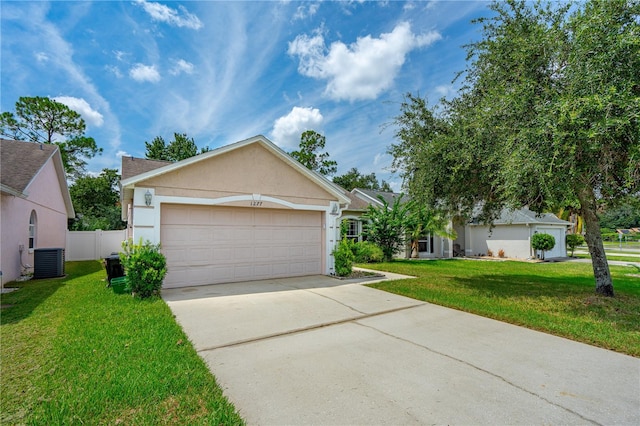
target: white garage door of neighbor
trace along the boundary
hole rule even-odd
[[[318,274],[322,274],[322,212],[270,209],[178,205],[164,204],[161,213],[161,237],[162,251],[167,259],[168,272],[164,282],[165,288],[212,284]]]
[[[548,234],[553,236],[555,240],[555,245],[552,250],[545,251],[545,258],[547,259],[557,257],[566,257],[565,236],[565,230],[560,228],[538,228],[538,232]]]

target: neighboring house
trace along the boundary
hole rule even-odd
[[[347,230],[347,238],[356,241],[362,241],[363,237],[362,234],[364,223],[361,217],[367,210],[369,205],[380,207],[384,206],[379,197],[382,197],[389,206],[393,205],[396,199],[403,194],[366,189],[356,188],[346,194],[351,198],[351,204],[342,211],[341,220],[347,220],[348,225]],[[418,258],[441,258],[452,257],[453,253],[449,249],[452,245],[452,240],[427,233],[418,240]],[[406,249],[403,253],[399,253],[399,257],[410,257],[410,243],[408,240]]]
[[[161,249],[167,259],[168,272],[163,284],[165,288],[320,274],[334,274],[334,263],[331,254],[336,242],[337,228],[341,208],[351,202],[342,189],[317,173],[306,168],[263,136],[256,136],[174,163],[168,163],[129,157],[122,157],[122,204],[123,220],[127,220],[129,236],[136,242],[140,240],[161,243]]]
[[[523,259],[535,258],[539,256],[531,247],[531,237],[537,233],[544,233],[552,235],[555,239],[555,247],[544,254],[545,259],[561,257],[566,257],[566,243],[565,239],[567,227],[572,223],[557,218],[554,214],[550,213],[539,214],[526,208],[516,210],[503,210],[499,218],[494,221],[493,227],[472,221],[465,225],[458,224],[453,227],[458,236],[454,242],[454,250],[469,256],[486,255],[491,251],[496,257],[501,249],[504,253],[504,257]]]
[[[620,241],[625,240],[625,241],[630,240],[632,240],[636,238],[640,235],[640,228],[631,228],[627,229],[616,229]]]
[[[531,236],[539,232],[553,235],[557,244],[553,249],[545,252],[545,258],[566,257],[565,237],[567,228],[572,223],[559,219],[550,212],[540,215],[525,208],[515,211],[504,210],[492,227],[474,222],[463,224],[454,224],[453,228],[457,232],[455,240],[427,234],[419,238],[419,258],[447,258],[455,256],[471,256],[486,255],[491,251],[495,257],[502,249],[505,257],[524,259],[534,258],[538,255],[531,247]],[[362,189],[354,189],[349,195],[352,200],[351,206],[343,210],[341,218],[348,221],[347,238],[357,241],[362,241],[363,221],[361,217],[370,205],[382,207],[382,203],[378,197],[382,196],[388,204],[392,205],[394,201],[401,194]],[[408,246],[403,257],[410,257],[410,251]]]
[[[15,280],[34,265],[34,250],[40,248],[65,248],[68,219],[74,218],[75,214],[68,188],[61,156],[58,145],[0,139],[1,240],[0,257],[3,283]]]

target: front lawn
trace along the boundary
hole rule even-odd
[[[607,260],[622,261],[629,262],[633,262],[640,263],[640,256],[627,256],[623,255],[613,254],[610,252],[606,253]],[[577,258],[586,259],[591,259],[591,256],[587,253],[578,252],[573,255]]]
[[[0,424],[243,424],[242,420],[224,396],[207,368],[175,321],[167,305],[160,299],[140,301],[126,295],[117,295],[105,287],[105,272],[99,262],[68,262],[66,266],[67,278],[35,280],[20,284],[21,290],[2,295],[1,333]]]
[[[640,268],[610,266],[614,281],[615,299],[595,295],[595,284],[591,265],[583,263],[531,263],[506,261],[441,260],[431,261],[406,261],[359,266],[415,276],[419,278],[371,284],[375,288],[519,325],[635,356],[640,358]]]

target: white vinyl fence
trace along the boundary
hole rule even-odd
[[[95,231],[67,231],[67,241],[65,255],[65,259],[70,261],[89,260],[97,260],[102,259],[120,251],[122,242],[126,240],[126,230],[108,231],[97,230]]]

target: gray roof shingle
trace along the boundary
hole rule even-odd
[[[378,197],[382,197],[389,205],[393,205],[396,198],[402,195],[397,193],[366,189],[356,188],[351,192],[355,194],[359,192],[365,195],[376,202],[377,204],[381,204]]]
[[[165,166],[173,163],[169,161],[159,160],[154,160],[122,156],[122,174],[121,179],[124,180]]]
[[[522,224],[536,224],[559,225],[570,225],[570,222],[560,219],[552,213],[543,213],[539,214],[526,208],[515,210],[506,209],[502,210],[500,216],[492,223],[495,225]]]
[[[7,187],[18,193],[23,194],[33,179],[52,156],[58,148],[56,144],[46,144],[0,139],[0,180],[3,187]]]

